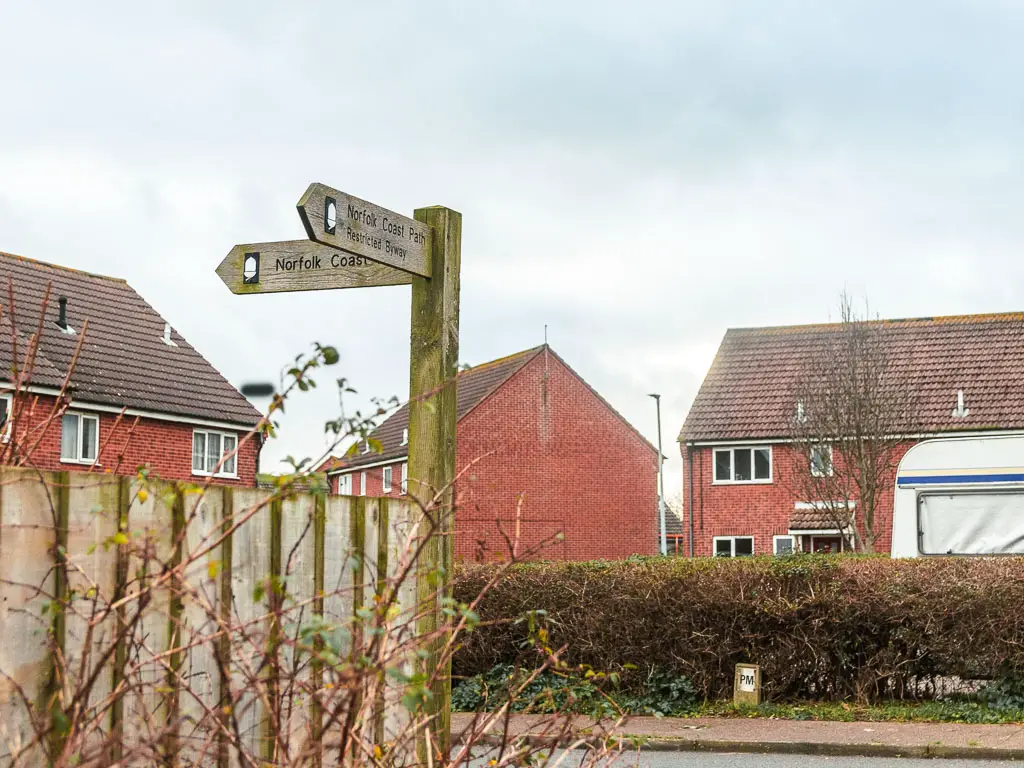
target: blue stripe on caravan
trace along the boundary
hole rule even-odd
[[[956,475],[900,476],[898,480],[898,485],[947,484],[968,484],[1010,482],[1024,482],[1024,473],[1005,473],[999,474]]]

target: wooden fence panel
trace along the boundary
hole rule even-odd
[[[9,765],[12,752],[17,755],[32,740],[33,730],[22,697],[26,697],[36,705],[46,706],[47,683],[53,668],[47,640],[54,616],[52,611],[46,610],[55,587],[53,552],[56,539],[55,524],[57,505],[52,493],[55,482],[53,475],[46,473],[41,477],[0,471],[0,639],[0,723],[2,727],[0,750],[0,765]],[[24,763],[42,763],[42,749],[36,748],[21,754]]]
[[[410,576],[397,584],[396,613],[389,626],[389,647],[387,655],[393,665],[398,666],[409,676],[414,672],[415,659],[408,653],[400,653],[399,649],[407,650],[411,647],[412,635],[415,629],[415,616],[417,596],[413,555],[417,542],[417,522],[410,505],[406,503],[400,504],[391,502],[388,518],[387,535],[388,574],[392,581],[405,571],[410,572]],[[392,676],[386,680],[385,699],[385,716],[382,742],[401,754],[415,755],[415,744],[411,741],[404,743],[398,741],[401,735],[411,736],[406,729],[410,722],[409,713],[400,703],[405,687]]]
[[[61,706],[53,653],[62,654],[70,674],[62,689],[69,696],[86,679],[95,681],[88,701],[99,718],[92,745],[111,735],[111,758],[132,765],[150,765],[161,756],[142,747],[155,745],[165,759],[226,768],[241,762],[220,731],[235,717],[246,750],[274,760],[277,747],[267,704],[284,712],[288,753],[293,756],[312,742],[322,717],[312,698],[324,680],[299,629],[323,620],[331,644],[343,654],[355,643],[365,649],[371,641],[363,625],[397,573],[407,566],[413,521],[407,501],[300,493],[281,500],[265,490],[215,487],[201,489],[93,473],[46,473],[3,468],[0,479],[0,766],[11,765],[11,755],[34,736],[19,688],[42,713]],[[387,749],[405,723],[400,683],[381,676],[363,697],[377,715],[366,723],[363,742]],[[414,570],[400,590],[392,624],[398,626],[411,622],[417,601]],[[257,696],[246,681],[258,676],[268,683],[269,698]],[[273,676],[274,664],[260,666],[268,648],[276,650],[281,676]],[[409,640],[397,630],[382,654],[389,659],[396,645]],[[39,746],[23,764],[46,763]],[[338,764],[337,749],[323,755],[323,766]],[[335,725],[325,739],[337,745],[340,728]],[[133,631],[118,639],[117,623]]]
[[[287,597],[284,607],[286,614],[283,633],[287,638],[280,651],[281,664],[290,682],[290,687],[281,689],[283,720],[288,723],[288,755],[294,758],[313,737],[308,727],[311,702],[310,689],[313,679],[310,653],[303,649],[303,639],[298,635],[300,627],[309,625],[313,620],[316,554],[316,498],[312,495],[301,495],[283,502],[282,509],[281,561],[284,585]]]
[[[161,739],[168,747],[169,691],[166,685],[169,667],[170,613],[170,592],[165,574],[159,572],[155,562],[168,562],[171,558],[173,539],[173,499],[169,494],[145,489],[141,482],[132,485],[127,535],[133,541],[133,547],[150,547],[156,560],[142,556],[138,550],[133,549],[127,563],[127,589],[129,597],[149,590],[150,597],[143,607],[142,600],[129,600],[126,621],[135,627],[126,644],[124,677],[129,681],[130,686],[124,698],[123,738],[125,755],[134,757],[132,764],[145,764],[148,754],[136,752],[143,746]]]
[[[185,515],[187,522],[184,556],[190,560],[196,557],[196,561],[185,571],[186,585],[183,610],[182,646],[188,649],[184,656],[179,674],[187,692],[183,692],[179,703],[182,720],[181,737],[181,755],[186,764],[210,764],[217,753],[217,736],[214,717],[219,705],[219,674],[215,659],[220,603],[220,580],[218,576],[223,566],[222,547],[213,545],[221,534],[224,496],[218,488],[202,493],[186,494]]]
[[[238,723],[239,734],[247,750],[257,750],[260,746],[264,707],[254,694],[246,691],[245,679],[257,676],[260,672],[258,667],[264,651],[265,618],[267,611],[266,588],[271,562],[271,512],[266,493],[255,490],[240,489],[233,492],[235,528],[232,547],[233,557],[231,576],[234,608],[232,620],[243,628],[232,636],[231,660],[232,670],[231,688],[234,700],[231,706]]]
[[[109,734],[112,709],[108,700],[111,690],[110,663],[116,640],[116,616],[110,612],[109,603],[115,592],[118,546],[114,539],[118,531],[120,496],[120,481],[114,476],[75,473],[67,475],[69,484],[59,492],[65,493],[68,525],[67,546],[68,587],[72,598],[66,612],[66,633],[64,642],[67,676],[64,686],[66,698],[90,684],[89,707],[83,715],[84,720],[95,722],[97,727],[89,744],[99,747]]]

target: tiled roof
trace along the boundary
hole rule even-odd
[[[671,535],[684,534],[683,519],[679,515],[669,507],[667,505],[665,510],[666,530],[666,534]]]
[[[461,371],[457,374],[457,419],[461,420],[465,415],[517,372],[543,350],[543,345]],[[351,457],[329,459],[320,467],[320,471],[327,471],[341,466],[351,468],[403,457],[408,454],[408,447],[403,441],[403,435],[408,426],[408,405],[404,404],[370,434],[371,439],[380,442],[380,450]]]
[[[877,326],[900,380],[912,382],[919,395],[918,409],[923,431],[930,433],[1024,428],[1024,313],[1015,313],[872,321]],[[803,369],[839,327],[838,323],[800,326],[729,329],[686,418],[679,439],[683,441],[790,438],[795,402],[794,389]],[[952,416],[958,390],[963,390],[968,416]]]
[[[790,531],[805,531],[838,530],[836,519],[825,509],[818,507],[795,508],[790,517],[789,526]]]
[[[11,319],[17,330],[19,366],[24,358],[26,341],[36,330],[47,285],[51,288],[31,385],[56,388],[62,386],[86,320],[88,325],[80,357],[70,378],[74,400],[250,426],[257,424],[261,414],[175,330],[170,333],[176,347],[163,343],[165,320],[123,280],[92,274],[0,252],[0,358],[1,376],[9,378],[12,366]],[[58,328],[59,297],[67,297],[67,323],[78,333],[68,334]],[[9,284],[13,288],[14,304],[10,303]]]

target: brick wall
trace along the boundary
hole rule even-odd
[[[801,498],[800,484],[794,473],[808,471],[805,458],[786,443],[772,444],[772,482],[767,484],[715,484],[713,480],[713,446],[694,447],[690,455],[685,444],[681,444],[683,460],[683,534],[679,543],[680,554],[689,554],[690,478],[689,455],[693,460],[693,505],[694,549],[696,557],[713,555],[713,541],[715,536],[754,536],[754,554],[771,554],[774,536],[788,534],[791,515],[797,502],[810,502],[818,500]],[[888,552],[891,547],[893,496],[895,472],[885,480],[884,489],[876,511],[878,536],[875,547],[877,552]],[[842,453],[836,450],[834,458],[837,473],[843,471]],[[895,458],[896,464],[913,443],[906,443]]]
[[[95,470],[133,476],[141,466],[148,466],[152,474],[163,479],[202,482],[209,478],[192,475],[192,451],[193,429],[200,428],[188,424],[145,418],[124,417],[119,420],[117,414],[99,413],[86,410],[77,411],[72,407],[69,411],[99,417],[99,460]],[[53,398],[40,397],[28,398],[18,412],[17,437],[13,441],[21,453],[30,452],[28,466],[46,470],[85,470],[87,466],[61,461],[61,418],[48,419],[53,406]],[[244,440],[246,432],[239,431],[238,478],[215,477],[217,483],[256,486],[258,449],[255,438]]]
[[[520,555],[544,544],[539,558],[576,560],[623,558],[633,554],[657,553],[657,452],[554,356],[541,354],[458,422],[457,469],[464,472],[456,487],[455,554],[461,560],[487,560],[508,557],[509,539],[519,538]],[[380,494],[382,466],[367,470],[367,495]],[[399,491],[401,461],[394,466],[393,496]],[[353,474],[353,492],[358,492],[358,469]],[[336,477],[330,486],[337,491]]]

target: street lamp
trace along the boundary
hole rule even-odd
[[[241,385],[240,390],[241,394],[247,398],[268,398],[273,396],[275,391],[274,384],[267,382],[249,382]]]
[[[657,417],[658,443],[658,471],[659,493],[659,515],[660,537],[660,551],[663,556],[668,555],[667,548],[666,523],[663,470],[664,458],[662,450],[662,442],[660,408],[660,394],[652,393],[648,395],[656,401]]]

